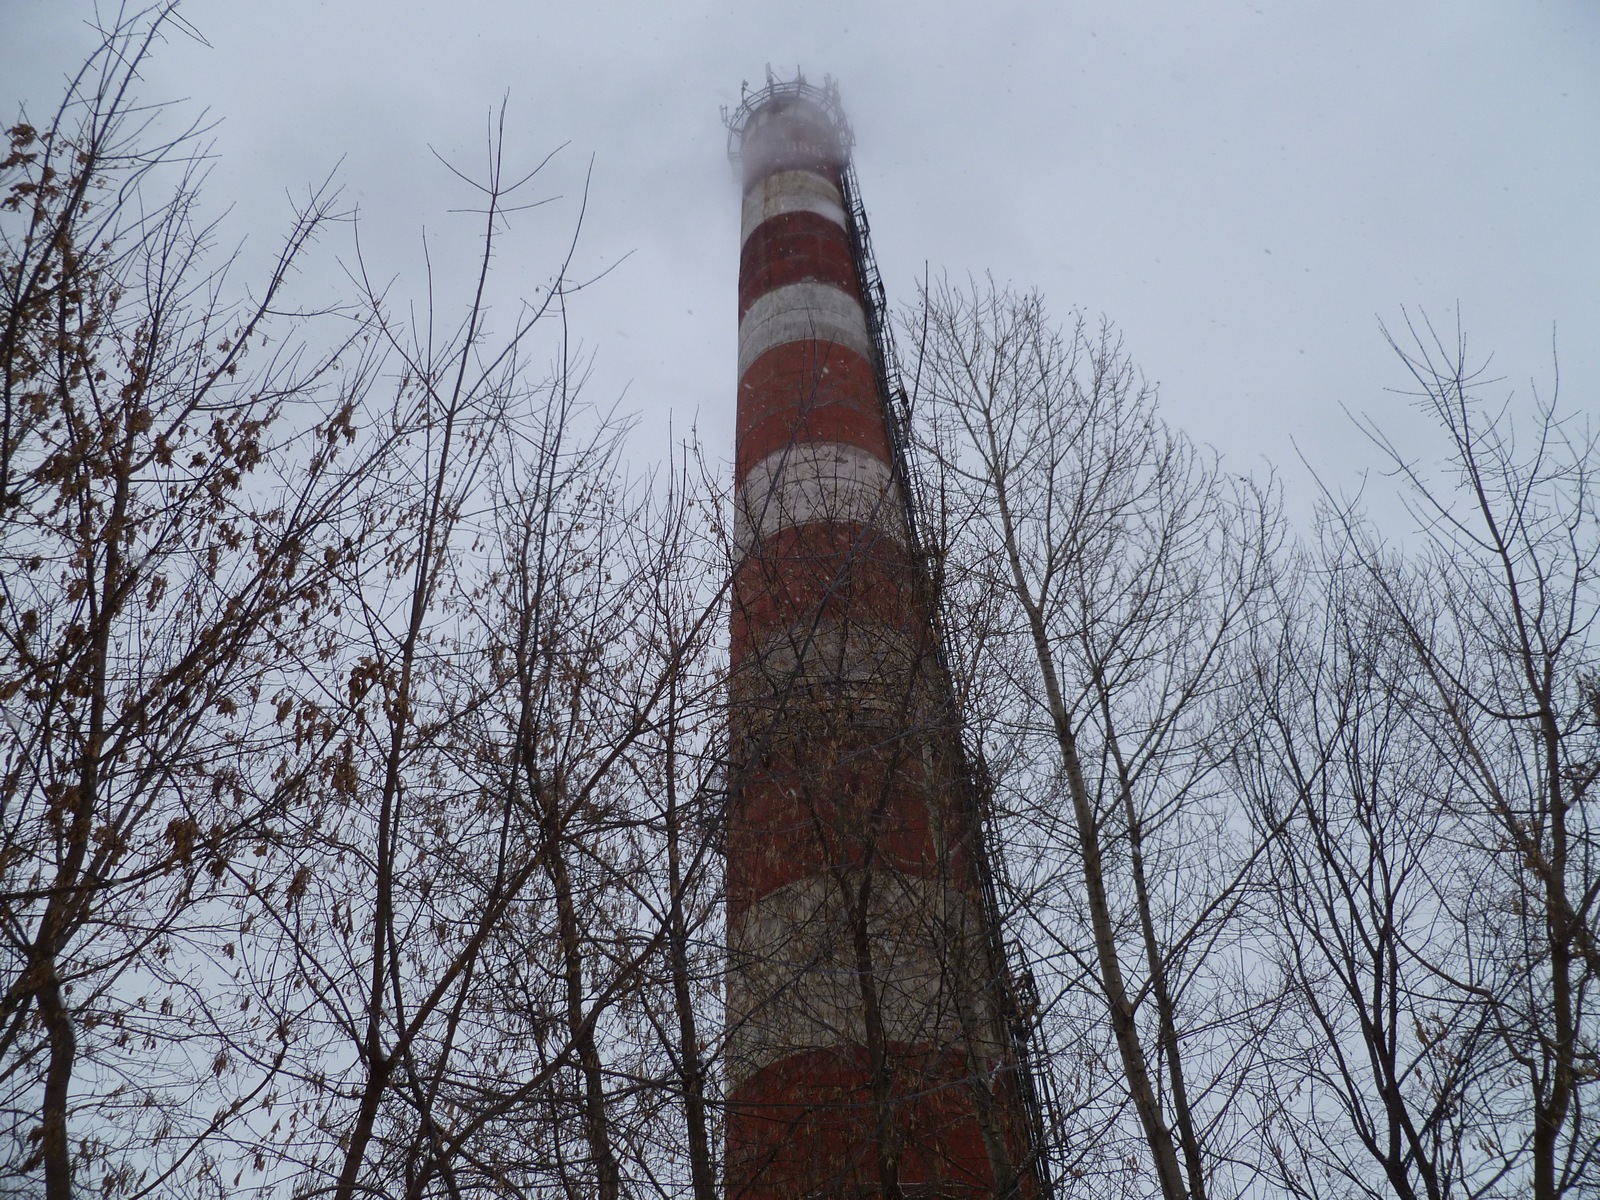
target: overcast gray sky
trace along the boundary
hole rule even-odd
[[[909,301],[925,267],[1037,286],[1062,318],[1075,306],[1113,318],[1148,376],[1160,381],[1167,417],[1247,471],[1277,462],[1304,499],[1293,445],[1342,483],[1369,459],[1339,406],[1380,416],[1401,403],[1383,389],[1405,382],[1377,329],[1409,307],[1453,326],[1458,302],[1471,342],[1526,399],[1530,377],[1548,381],[1554,328],[1567,408],[1593,408],[1600,379],[1600,6],[1589,0],[1442,3],[1098,0],[1078,3],[656,2],[529,3],[402,0],[192,0],[182,9],[211,45],[173,39],[148,75],[148,98],[190,97],[220,118],[211,198],[235,202],[226,229],[263,253],[288,219],[288,195],[334,171],[360,210],[369,257],[402,295],[420,292],[422,227],[447,250],[466,245],[467,219],[447,212],[470,202],[428,147],[471,169],[482,163],[486,118],[507,93],[511,158],[527,165],[567,142],[537,193],[565,198],[524,218],[498,267],[503,290],[528,294],[548,278],[591,157],[594,181],[577,265],[590,272],[632,255],[576,304],[575,327],[595,354],[594,399],[623,395],[653,434],[695,419],[713,450],[731,455],[738,209],[719,110],[773,69],[835,75],[857,134],[857,167],[892,300]],[[29,101],[38,117],[87,43],[87,0],[0,0],[0,98]],[[335,236],[323,261],[350,251]]]

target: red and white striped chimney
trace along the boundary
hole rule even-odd
[[[801,83],[774,83],[744,103],[733,123],[744,186],[739,301],[736,536],[741,556],[734,582],[730,719],[733,761],[727,849],[728,910],[726,1192],[730,1200],[895,1195],[981,1196],[1007,1190],[1027,1143],[1004,1067],[1010,1060],[995,1007],[998,964],[978,889],[976,820],[960,800],[953,724],[894,459],[843,188],[850,140],[833,93]]]

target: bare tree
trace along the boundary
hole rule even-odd
[[[16,123],[0,172],[0,671],[0,907],[5,961],[0,1009],[0,1092],[7,1126],[2,1170],[63,1199],[81,1188],[130,1195],[164,1186],[220,1189],[211,1153],[245,1104],[271,1086],[279,1063],[272,1050],[242,1070],[229,1049],[255,1017],[240,1014],[228,985],[236,952],[231,877],[247,847],[275,842],[283,819],[314,785],[316,731],[301,735],[273,715],[276,695],[297,657],[312,657],[316,616],[329,604],[343,521],[359,479],[340,429],[365,367],[354,343],[312,355],[301,341],[308,315],[282,308],[286,277],[333,212],[327,191],[310,196],[269,274],[246,302],[214,252],[215,229],[198,217],[203,128],[136,103],[133,87],[154,41],[181,26],[166,5],[111,25],[46,124]],[[330,367],[342,351],[350,369],[336,377]]]
[[[1392,344],[1416,384],[1415,402],[1439,436],[1439,466],[1432,470],[1370,423],[1364,427],[1396,478],[1417,531],[1413,542],[1390,543],[1351,505],[1330,503],[1325,595],[1313,604],[1332,640],[1299,652],[1301,701],[1273,706],[1283,717],[1276,748],[1293,775],[1279,802],[1298,796],[1297,879],[1313,889],[1298,943],[1316,961],[1293,964],[1303,995],[1321,1031],[1320,1069],[1331,1069],[1348,1124],[1399,1195],[1532,1194],[1543,1198],[1582,1193],[1596,1167],[1597,1141],[1589,1104],[1597,1069],[1594,997],[1597,878],[1591,792],[1597,769],[1595,685],[1596,538],[1595,443],[1590,432],[1536,393],[1531,418],[1484,396],[1495,381],[1471,365],[1462,336],[1447,341],[1425,322]],[[1361,1174],[1334,1145],[1331,1156],[1351,1181]]]
[[[1260,824],[1278,832],[1269,852],[1274,884],[1261,898],[1291,1000],[1271,1042],[1270,1067],[1257,1076],[1266,1149],[1279,1189],[1300,1196],[1388,1194],[1440,1200],[1519,1189],[1512,1168],[1526,1148],[1504,1080],[1510,1063],[1495,1036],[1483,995],[1454,987],[1438,969],[1488,982],[1476,957],[1480,906],[1469,898],[1482,865],[1453,815],[1463,797],[1447,752],[1424,733],[1402,681],[1411,675],[1411,652],[1402,627],[1374,596],[1364,564],[1349,557],[1337,527],[1320,560],[1304,558],[1298,571],[1286,572],[1280,620],[1261,624],[1253,686],[1240,690],[1234,764]],[[1426,581],[1412,576],[1405,589],[1417,599]]]
[[[400,321],[357,257],[353,294],[317,355],[303,347],[310,313],[280,310],[283,280],[333,210],[328,193],[314,194],[254,304],[226,304],[227,266],[207,267],[213,229],[197,223],[201,129],[157,137],[162,111],[137,107],[131,86],[161,31],[183,27],[165,6],[113,27],[49,126],[13,128],[5,170],[0,701],[5,705],[0,896],[6,940],[0,1071],[7,1121],[6,1170],[50,1194],[407,1194],[671,1191],[681,1166],[702,1198],[716,1187],[715,918],[722,670],[717,648],[727,573],[717,494],[692,454],[663,482],[629,478],[621,457],[625,423],[580,401],[580,357],[566,345],[571,240],[552,287],[502,334],[491,328],[487,272],[523,181],[504,179],[494,141],[477,268],[460,324],[448,334],[430,295],[422,323]]]
[[[1119,1065],[1109,1090],[1094,1078],[1099,1066],[1066,1081],[1068,1095],[1094,1096],[1101,1123],[1086,1134],[1121,1172],[1114,1129],[1125,1105],[1137,1119],[1142,1154],[1164,1197],[1203,1197],[1231,1166],[1247,1181],[1249,1135],[1235,1101],[1253,1055],[1246,1032],[1270,1010],[1272,996],[1255,980],[1243,905],[1254,884],[1262,843],[1241,826],[1215,768],[1221,751],[1210,733],[1240,645],[1269,589],[1280,535],[1271,497],[1232,477],[1157,420],[1153,398],[1108,330],[1053,330],[1038,299],[976,285],[967,293],[939,284],[910,321],[928,459],[938,468],[928,524],[943,531],[940,550],[950,629],[964,659],[968,711],[978,715],[1012,864],[1011,897],[1045,963],[1047,1020],[1105,1023]],[[1068,1036],[1081,1046],[1094,1038],[1079,1024]]]
[[[389,452],[366,468],[361,533],[341,560],[325,653],[299,677],[295,705],[329,730],[320,794],[296,814],[289,850],[255,900],[247,967],[253,999],[283,1033],[293,1079],[276,1094],[288,1115],[260,1133],[259,1183],[311,1194],[463,1195],[489,1190],[619,1195],[673,1165],[640,1129],[679,1093],[691,1172],[704,1191],[713,1177],[705,1051],[695,1030],[707,1007],[705,957],[716,779],[708,733],[722,694],[712,635],[722,609],[714,496],[682,470],[663,488],[628,477],[621,455],[626,424],[581,400],[582,362],[566,340],[571,240],[551,288],[501,335],[491,327],[487,278],[523,179],[503,176],[498,131],[484,184],[480,254],[459,325],[438,337],[443,312],[430,296],[426,322],[400,322],[361,268],[355,273],[393,391],[370,388],[348,420],[358,445],[386,431]],[[683,995],[671,1059],[650,1016],[672,1011]],[[652,1011],[663,977],[672,981],[665,1005]],[[551,352],[556,368],[546,374],[533,347]]]

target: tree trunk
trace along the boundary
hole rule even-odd
[[[1167,1065],[1174,1113],[1185,1160],[1192,1200],[1205,1200],[1204,1162],[1189,1106],[1176,1028],[1175,1013],[1166,964],[1158,943],[1148,891],[1143,852],[1143,826],[1135,805],[1131,782],[1113,724],[1110,700],[1101,678],[1096,679],[1108,744],[1118,776],[1118,786],[1128,829],[1130,848],[1130,864],[1148,969],[1157,1006],[1162,1051]]]
[[[1134,1007],[1128,997],[1121,971],[1105,883],[1099,833],[1078,755],[1075,734],[1065,705],[1042,614],[1029,589],[1016,540],[1003,479],[995,477],[996,496],[1003,523],[1005,547],[1018,600],[1025,609],[1057,742],[1067,774],[1070,795],[1080,840],[1082,864],[1101,983],[1131,1099],[1141,1123],[1165,1200],[1186,1200],[1186,1193],[1171,1133],[1167,1128],[1152,1083],[1147,1059],[1138,1035]]]
[[[718,1200],[707,1126],[704,1065],[701,1058],[689,974],[687,922],[684,913],[684,873],[681,858],[680,817],[675,776],[676,758],[673,737],[669,732],[666,823],[669,881],[669,949],[674,999],[679,1025],[679,1055],[692,1186],[695,1200]]]
[[[555,893],[559,938],[562,957],[569,1035],[577,1052],[584,1088],[583,1106],[585,1135],[596,1175],[595,1194],[598,1200],[618,1200],[621,1179],[610,1140],[602,1064],[594,1033],[594,1023],[586,1019],[583,1006],[584,996],[583,950],[570,873],[562,847],[564,833],[559,786],[547,783],[543,786],[544,844],[542,856]],[[531,774],[533,763],[526,764]]]

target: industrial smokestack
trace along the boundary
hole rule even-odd
[[[985,891],[980,828],[961,762],[959,723],[949,694],[885,393],[878,298],[863,288],[864,232],[849,165],[851,137],[832,88],[776,82],[746,100],[729,124],[744,186],[739,302],[736,537],[730,714],[733,766],[727,849],[728,940],[726,1182],[729,1199],[914,1195],[1040,1196],[1013,1048],[1003,954]]]

